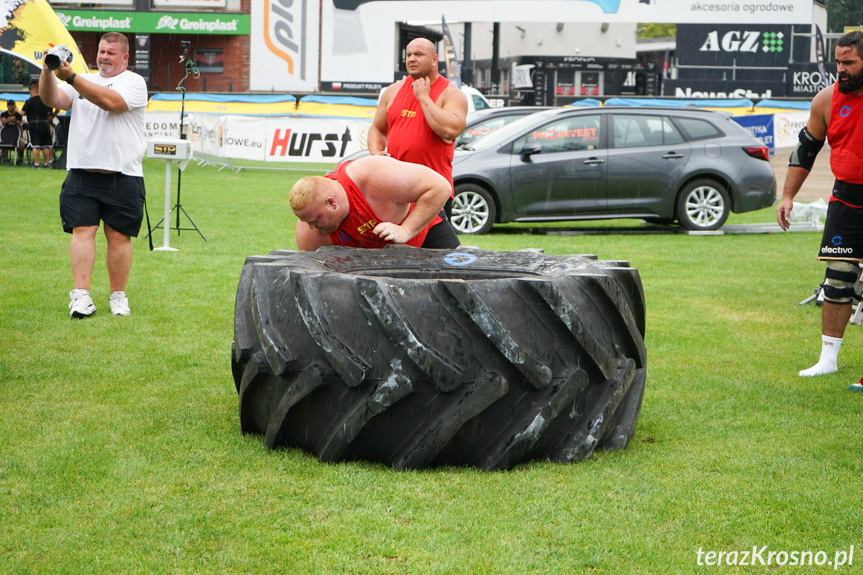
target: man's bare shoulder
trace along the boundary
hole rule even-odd
[[[463,91],[452,82],[450,82],[448,86],[443,90],[442,94],[448,98],[454,98],[464,100],[466,103],[467,99]]]
[[[832,98],[834,91],[834,85],[831,85],[820,90],[813,99],[811,107],[814,111],[816,109],[821,110],[826,109],[829,113],[829,109],[832,103]]]
[[[386,88],[385,88],[381,94],[379,104],[389,104],[404,84],[405,79],[403,79],[391,84]]]
[[[346,169],[349,175],[353,178],[352,174],[359,173],[373,172],[384,167],[389,163],[396,162],[396,160],[387,155],[372,155],[359,158],[351,162],[348,165]]]
[[[370,155],[353,161],[347,165],[345,170],[347,175],[360,187],[371,177],[381,171],[392,167],[391,162],[396,162],[393,158],[383,155]]]

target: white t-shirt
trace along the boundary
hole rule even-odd
[[[141,76],[126,69],[122,73],[109,78],[103,77],[98,73],[82,74],[78,76],[96,84],[118,91],[126,101],[128,108],[127,112],[107,112],[79,95],[73,86],[63,83],[58,84],[59,88],[69,95],[72,101],[71,116],[66,155],[66,169],[97,169],[115,171],[131,176],[143,176],[142,159],[146,149],[146,140],[144,130],[144,120],[148,97],[146,83]]]

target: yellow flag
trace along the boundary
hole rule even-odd
[[[0,0],[0,50],[17,56],[41,69],[46,50],[55,45],[65,45],[73,52],[73,60],[71,66],[77,74],[89,73],[89,69],[76,43],[69,32],[61,22],[47,0]]]

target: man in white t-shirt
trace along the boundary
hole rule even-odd
[[[145,194],[142,166],[146,145],[144,130],[144,114],[148,99],[146,83],[141,76],[128,70],[129,46],[127,38],[120,33],[107,33],[100,39],[97,58],[99,72],[77,75],[66,62],[52,72],[43,66],[39,84],[40,95],[47,106],[71,111],[66,157],[67,175],[60,193],[60,213],[64,231],[71,234],[70,255],[74,289],[70,293],[70,317],[87,318],[96,311],[89,290],[95,258],[95,236],[102,221],[107,242],[106,262],[110,285],[109,305],[113,315],[130,315],[130,307],[125,293],[131,269],[133,251],[131,239],[139,233],[143,218]]]

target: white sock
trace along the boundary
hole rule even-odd
[[[799,375],[803,377],[809,377],[833,373],[837,371],[837,359],[843,338],[834,338],[826,335],[822,335],[822,349],[819,361],[813,366],[805,370],[800,371]]]

